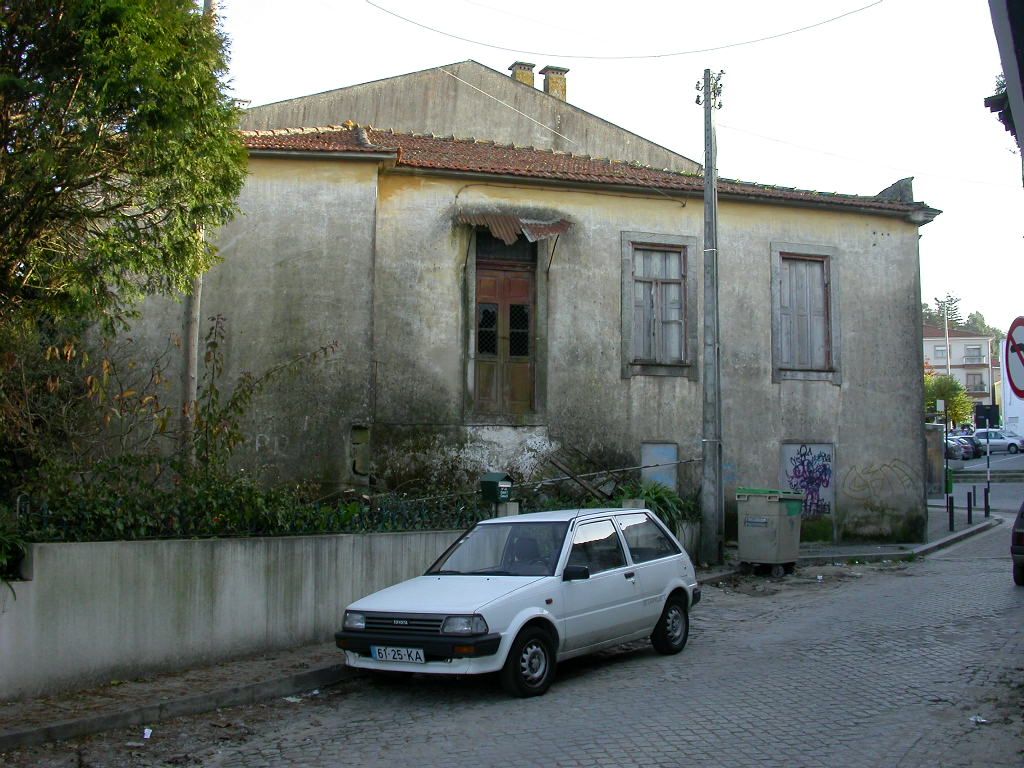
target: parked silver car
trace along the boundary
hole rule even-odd
[[[1024,438],[1012,434],[1000,429],[977,429],[974,435],[987,449],[990,453],[1003,452],[1014,454],[1024,450]]]

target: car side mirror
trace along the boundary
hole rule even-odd
[[[563,581],[585,580],[589,579],[590,575],[588,566],[582,565],[567,565],[563,572]]]

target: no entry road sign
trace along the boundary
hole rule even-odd
[[[1019,398],[1024,399],[1024,317],[1017,317],[1011,325],[1005,341],[1004,356],[1006,363],[1006,372],[1008,384],[1015,395]]]

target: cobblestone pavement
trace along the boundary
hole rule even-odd
[[[135,729],[6,755],[13,766],[309,766],[411,764],[417,765],[602,766],[901,766],[1021,766],[1024,760],[1024,589],[1013,587],[1008,551],[1009,526],[1002,526],[913,564],[809,567],[781,580],[746,577],[710,586],[693,617],[690,645],[677,657],[660,657],[643,644],[562,665],[548,695],[532,700],[509,700],[493,678],[455,680],[426,677],[383,679],[357,673],[337,689],[307,697],[160,723],[147,741]]]

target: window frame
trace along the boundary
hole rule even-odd
[[[700,282],[698,272],[700,260],[696,258],[698,242],[696,237],[624,230],[621,234],[621,375],[626,379],[640,375],[685,377],[694,380],[698,379],[697,290]],[[635,250],[651,250],[680,252],[681,294],[683,302],[681,339],[683,359],[677,362],[662,362],[638,359],[633,348],[634,328],[634,254]]]
[[[837,386],[841,385],[840,305],[839,280],[837,265],[838,249],[832,246],[781,242],[771,242],[772,382],[784,380],[825,381]],[[823,265],[823,278],[825,282],[826,322],[825,338],[828,345],[829,359],[824,367],[812,368],[799,368],[782,365],[782,317],[781,313],[782,269],[783,262],[786,258],[821,261]]]
[[[476,380],[477,350],[477,240],[482,227],[465,227],[463,273],[463,368],[462,423],[468,426],[544,426],[547,422],[547,310],[548,280],[544,265],[550,262],[553,240],[543,239],[535,242],[535,262],[528,266],[522,261],[523,271],[533,275],[534,286],[530,348],[534,357],[533,392],[533,411],[516,415],[479,413],[477,406]],[[481,262],[497,264],[502,262],[485,258]],[[506,263],[513,267],[513,262]]]
[[[984,374],[979,372],[967,372],[965,375],[965,388],[968,394],[973,394],[986,393],[988,390],[984,380]],[[972,383],[971,379],[975,377],[978,379],[976,387],[972,389]]]
[[[948,359],[948,349],[946,345],[934,345],[933,348],[934,355],[936,360],[940,360],[944,361]]]

